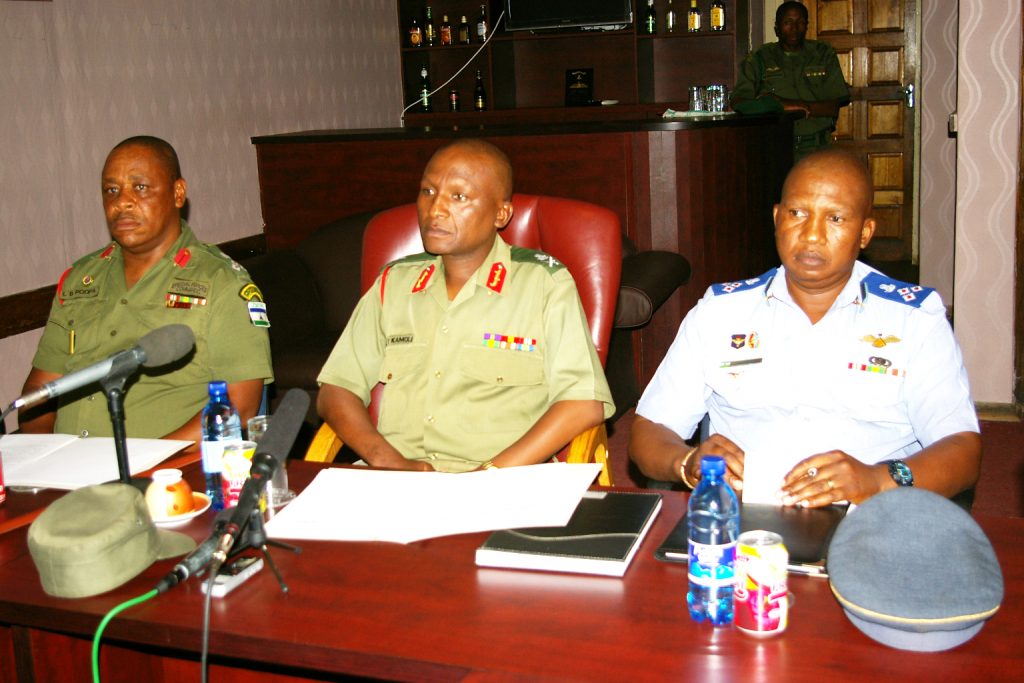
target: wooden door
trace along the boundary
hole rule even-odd
[[[838,146],[850,149],[864,158],[870,170],[874,188],[873,212],[878,225],[875,236],[865,255],[871,261],[917,261],[914,251],[915,187],[914,165],[916,86],[919,60],[918,31],[915,17],[917,0],[816,0],[811,23],[817,38],[831,44],[836,51],[851,93],[851,104],[840,111],[835,137]]]

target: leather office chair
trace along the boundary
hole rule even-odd
[[[620,222],[613,212],[603,207],[577,200],[533,195],[515,194],[513,198],[514,213],[509,223],[499,234],[510,244],[543,251],[564,263],[574,278],[590,328],[593,341],[602,364],[606,362],[618,295],[622,260]],[[362,292],[367,290],[386,263],[423,250],[415,204],[407,204],[378,213],[368,224],[363,239],[361,270]],[[603,423],[576,437],[560,457],[569,462],[602,462],[601,485],[612,485],[607,460],[607,434]],[[306,454],[306,460],[332,461],[342,444],[331,428],[325,423],[314,438]],[[371,399],[371,416],[376,419],[375,405],[380,385]]]

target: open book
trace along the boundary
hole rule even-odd
[[[0,437],[0,456],[3,461],[4,485],[65,489],[71,490],[86,486],[117,480],[119,476],[117,457],[113,437],[91,437],[85,438],[64,434],[15,434]],[[190,445],[192,441],[128,438],[126,442],[130,473],[134,475],[150,469]]]

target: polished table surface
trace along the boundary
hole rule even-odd
[[[331,679],[341,674],[408,680],[666,680],[733,681],[912,680],[1018,680],[1024,659],[1019,632],[1024,619],[1024,519],[977,516],[999,554],[1007,591],[1002,608],[972,641],[945,653],[919,654],[887,648],[861,634],[844,616],[824,579],[791,575],[788,588],[795,599],[786,633],[760,640],[734,630],[692,623],[685,608],[686,566],[655,561],[653,551],[685,511],[685,495],[666,492],[664,508],[624,579],[477,568],[473,552],[487,534],[458,535],[408,544],[303,542],[301,555],[272,548],[273,555],[291,589],[286,595],[266,569],[224,599],[214,601],[210,640],[211,680],[291,680],[290,676]],[[75,601],[45,596],[25,544],[25,527],[0,535],[0,623],[15,634],[14,643],[32,643],[37,679],[60,680],[59,676],[39,677],[58,655],[71,658],[79,676],[88,669],[87,648],[82,645],[109,609],[152,588],[173,562],[159,562],[131,582],[107,594]],[[136,651],[193,667],[160,669],[166,680],[176,680],[168,671],[187,671],[191,681],[201,640],[202,593],[194,579],[150,601],[124,611],[111,622],[104,637],[104,680],[158,680],[156,675],[110,665]],[[305,486],[321,465],[293,461],[288,467],[294,488]],[[212,514],[207,512],[181,529],[200,540],[209,533]],[[54,646],[54,638],[68,638],[69,646]],[[196,486],[200,475],[193,467],[188,476]],[[242,678],[230,672],[247,668]]]

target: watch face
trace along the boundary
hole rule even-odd
[[[907,464],[900,460],[890,460],[888,466],[890,475],[899,486],[913,486],[914,481],[912,472]]]

